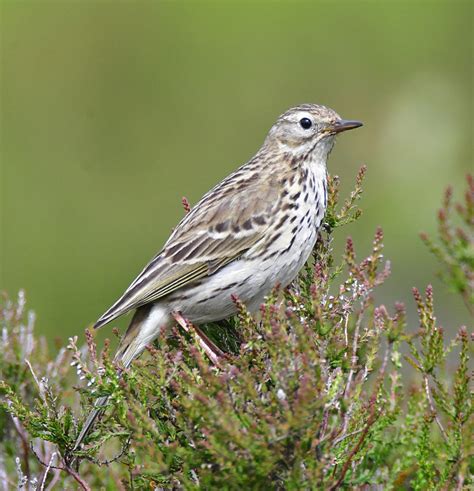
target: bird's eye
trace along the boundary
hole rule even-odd
[[[302,128],[306,130],[312,127],[312,121],[308,118],[304,117],[306,118],[302,118],[299,122]]]

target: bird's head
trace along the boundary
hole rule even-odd
[[[362,122],[342,119],[334,110],[324,106],[313,104],[303,104],[290,109],[281,115],[271,129],[266,140],[266,144],[279,147],[283,151],[297,156],[307,156],[312,155],[326,157],[332,148],[336,134],[362,126]]]

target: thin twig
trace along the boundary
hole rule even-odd
[[[51,481],[46,489],[46,491],[51,491],[55,485],[56,485],[59,480],[61,471],[58,469],[53,469],[53,477]]]
[[[349,344],[348,332],[348,328],[349,314],[346,310],[345,315],[344,328],[344,332],[345,344],[347,348]]]
[[[7,491],[14,485],[11,483],[9,483],[9,480],[5,466],[3,455],[0,455],[0,484],[3,491]]]
[[[32,441],[30,444],[30,448],[32,452],[35,456],[39,463],[44,467],[48,467],[48,464],[42,460],[34,448]],[[54,469],[61,470],[59,471],[65,470],[64,466],[55,466],[51,464],[50,466],[49,464],[50,469]]]
[[[365,310],[367,300],[367,296],[365,295],[361,303],[361,309],[358,315],[354,332],[351,361],[351,367],[349,372],[347,381],[346,386],[342,395],[343,398],[349,396],[353,377],[356,370],[357,356],[358,343],[359,339],[359,335],[363,317],[363,313]],[[344,416],[342,428],[342,434],[346,434],[347,427],[349,422],[349,418],[352,413],[353,408],[355,401],[352,399]]]
[[[38,386],[39,394],[46,407],[48,415],[49,416],[51,417],[50,406],[49,406],[45,392],[45,385],[39,381],[29,360],[25,358],[25,363],[26,363],[30,371],[37,386]]]
[[[370,413],[367,422],[357,443],[349,454],[343,466],[338,480],[329,490],[333,491],[339,487],[342,483],[348,470],[353,458],[358,452],[362,446],[371,427],[377,419],[376,403],[379,390],[383,382],[385,375],[385,371],[391,351],[393,345],[389,344],[386,350],[382,364],[380,373],[378,377],[375,389],[369,401],[369,407]]]
[[[64,470],[76,480],[80,486],[84,491],[91,491],[91,489],[88,485],[75,470],[68,466],[65,466]]]
[[[73,469],[68,465],[64,462],[64,466],[53,466],[51,460],[48,464],[44,463],[37,453],[31,444],[31,449],[40,464],[45,467],[49,467],[49,469],[54,469],[60,471],[64,471],[66,472],[75,479],[84,491],[91,491],[91,489],[78,473],[78,472]]]
[[[25,473],[28,477],[30,472],[29,457],[29,445],[28,438],[27,434],[20,421],[17,417],[11,414],[14,426],[20,438],[22,446],[23,454],[23,460],[25,468]]]
[[[29,360],[27,359],[25,359],[25,363],[26,363],[32,375],[34,380],[38,387],[40,394],[40,395],[44,402],[46,402],[44,397],[43,388],[37,377]]]
[[[428,377],[425,373],[424,375],[425,391],[428,399],[431,411],[445,441],[448,442],[448,438],[443,426],[438,416],[432,396],[431,391],[429,384]]]
[[[53,452],[47,466],[45,471],[43,477],[40,487],[40,491],[43,491],[44,489],[48,474],[51,469],[52,464],[57,455],[56,452]]]
[[[126,453],[130,446],[131,438],[130,436],[123,445],[119,453],[110,459],[102,460],[93,458],[93,457],[88,456],[84,456],[85,459],[99,466],[108,466],[113,463],[117,461]]]
[[[322,420],[320,427],[319,439],[322,440],[324,439],[328,424],[329,416],[329,411],[330,405],[326,405],[324,409]]]
[[[353,376],[354,375],[357,361],[357,351],[358,347],[359,335],[363,317],[363,313],[365,310],[367,299],[366,295],[361,304],[361,309],[358,316],[355,327],[353,343],[351,361],[351,366],[345,390],[343,395],[346,396],[349,394]]]
[[[351,437],[356,435],[362,432],[363,430],[364,429],[360,429],[355,431],[341,436],[332,442],[333,447],[334,446],[340,443],[344,440]]]
[[[335,400],[340,396],[337,392],[329,402],[325,404],[321,425],[320,426],[318,439],[320,443],[325,440],[326,436],[325,434],[327,429],[329,418],[329,413],[330,409],[334,404]],[[328,376],[327,386],[330,387],[336,375],[330,373],[326,375]]]
[[[33,453],[36,457],[40,464],[47,468],[65,471],[78,482],[83,491],[92,491],[88,485],[75,470],[66,464],[63,466],[53,466],[51,461],[47,464],[41,460],[41,459],[34,449],[31,444],[31,449]]]
[[[359,439],[357,443],[351,451],[343,466],[340,476],[336,483],[330,488],[330,491],[337,489],[342,483],[351,463],[353,458],[361,448],[364,441],[370,428],[375,422],[377,418],[376,411],[375,397],[374,396],[370,403],[370,414],[366,424]],[[376,396],[376,392],[374,395]]]

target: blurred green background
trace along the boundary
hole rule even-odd
[[[255,153],[276,117],[290,106],[306,101],[328,104],[345,117],[363,120],[365,127],[340,138],[330,160],[330,171],[341,176],[344,191],[350,189],[359,165],[368,164],[362,219],[336,236],[339,247],[347,234],[353,235],[359,255],[367,254],[377,224],[385,227],[386,256],[392,260],[393,275],[381,291],[379,301],[391,304],[397,299],[406,301],[414,321],[410,289],[433,281],[437,266],[418,238],[418,231],[435,231],[435,215],[445,185],[452,183],[460,194],[465,173],[472,167],[472,3],[459,1],[363,2],[139,2],[135,1],[1,1],[1,288],[13,295],[20,287],[26,290],[29,305],[37,311],[39,330],[52,338],[79,334],[115,300],[148,260],[157,252],[182,214],[181,196],[195,203],[204,192]],[[453,328],[468,319],[462,304],[435,281],[438,316],[443,325]]]

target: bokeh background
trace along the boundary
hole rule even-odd
[[[435,215],[444,188],[452,183],[460,194],[464,176],[472,167],[473,54],[472,3],[457,1],[220,2],[84,1],[1,1],[1,288],[14,296],[19,288],[25,288],[29,305],[36,310],[39,330],[52,338],[79,334],[111,304],[159,248],[182,215],[181,196],[195,203],[209,188],[255,153],[276,117],[288,107],[303,102],[321,102],[334,108],[345,117],[364,121],[365,127],[341,136],[330,160],[330,172],[341,176],[344,193],[350,189],[360,164],[369,165],[361,220],[337,234],[338,248],[351,233],[360,256],[368,252],[376,225],[384,226],[387,257],[392,260],[393,275],[380,292],[380,302],[406,301],[416,330],[410,287],[435,282],[438,317],[444,326],[453,329],[469,319],[461,303],[435,281],[436,263],[419,240],[419,231],[435,232]]]

